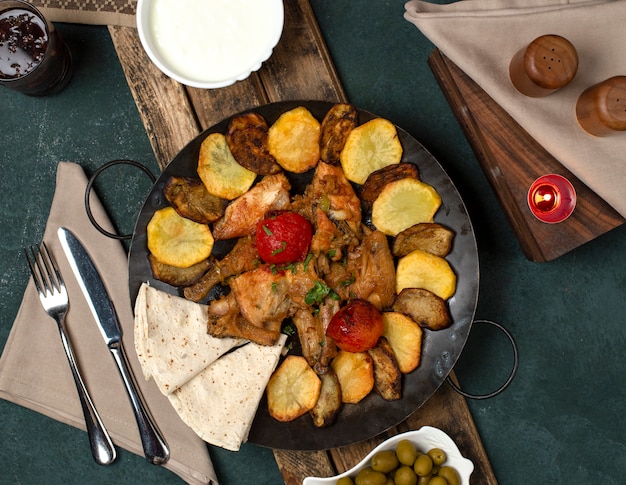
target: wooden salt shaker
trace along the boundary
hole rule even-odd
[[[579,96],[576,107],[576,113],[578,121],[582,128],[589,133],[596,136],[606,136],[616,134],[621,131],[626,131],[626,76],[614,76],[587,89]]]
[[[520,49],[512,58],[509,68],[510,79],[516,89],[521,93],[530,97],[544,97],[567,85],[575,77],[578,67],[578,57],[576,49],[568,40],[558,35],[542,35],[534,40],[525,48]]]

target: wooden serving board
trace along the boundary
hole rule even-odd
[[[162,74],[150,61],[143,49],[135,29],[123,27],[109,27],[115,47],[160,167],[164,168],[184,146],[200,132],[234,113],[272,102],[284,100],[304,100],[347,101],[308,0],[285,2],[285,26],[282,38],[271,57],[258,72],[230,87],[214,90],[202,90],[185,87]],[[493,484],[497,483],[465,399],[444,383],[428,402],[400,425],[373,439],[341,448],[322,451],[301,451],[275,450],[274,455],[287,485],[299,485],[306,476],[332,476],[353,466],[378,443],[396,433],[429,425],[442,429],[455,440],[463,454],[473,461],[475,468],[472,484]]]
[[[527,258],[533,261],[550,261],[568,252],[626,222],[624,218],[568,170],[540,145],[468,76],[437,49],[429,56],[429,65],[472,147],[484,172],[500,202]],[[536,178],[549,173],[556,173],[564,176],[572,182],[577,194],[577,204],[572,216],[557,225],[542,223],[533,216],[527,205],[528,188]]]

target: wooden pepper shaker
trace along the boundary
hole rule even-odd
[[[576,49],[568,40],[558,35],[549,34],[541,36],[534,40],[525,48],[520,49],[512,58],[509,68],[510,79],[515,88],[521,93],[530,97],[544,97],[567,85],[575,77],[578,67],[578,57]]]
[[[626,131],[626,76],[614,76],[587,89],[579,96],[576,107],[576,113],[578,121],[582,128],[589,133],[596,136],[606,136]]]

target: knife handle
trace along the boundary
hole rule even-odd
[[[130,369],[129,363],[121,341],[116,344],[109,347],[116,363],[124,384],[131,403],[139,431],[144,453],[147,460],[156,465],[161,465],[167,462],[169,458],[169,448],[149,412]]]

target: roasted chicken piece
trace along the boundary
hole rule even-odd
[[[248,236],[239,239],[231,251],[221,260],[214,263],[211,269],[204,274],[197,282],[183,289],[184,297],[192,301],[198,302],[205,298],[216,284],[223,283],[227,278],[237,275],[254,268],[258,262],[258,254],[255,246],[253,237]]]
[[[361,245],[347,255],[347,264],[339,263],[333,263],[329,274],[325,275],[326,282],[339,294],[342,299],[358,298],[366,300],[380,310],[390,307],[393,303],[395,296],[395,267],[392,255],[385,235],[379,231],[373,231],[366,234]]]
[[[304,194],[295,198],[291,209],[298,212],[311,221],[315,229],[314,237],[311,243],[311,251],[316,253],[327,252],[333,252],[335,261],[341,259],[344,248],[354,246],[358,244],[361,228],[361,204],[352,186],[339,167],[321,162],[317,165],[312,181],[307,187]]]
[[[230,239],[254,234],[257,222],[261,220],[267,212],[274,210],[286,210],[290,208],[290,183],[283,173],[266,176],[256,185],[243,195],[231,202],[225,211],[224,217],[216,222],[212,231],[213,235],[216,240]]]
[[[259,327],[267,326],[280,329],[283,320],[289,316],[291,304],[289,297],[289,283],[282,272],[273,271],[270,266],[261,266],[253,270],[248,271],[232,279],[230,283],[231,293],[236,300],[242,316],[253,325]]]
[[[246,320],[241,314],[234,295],[230,294],[219,299],[214,300],[209,304],[208,315],[209,313],[207,329],[210,335],[220,338],[228,337],[243,338],[259,344],[269,346],[274,345],[280,336],[280,326],[274,327],[256,326]]]

